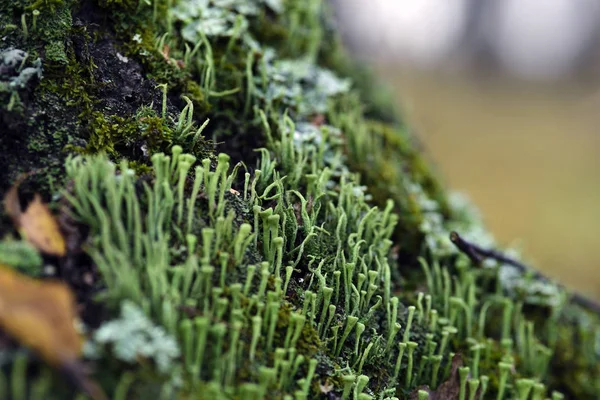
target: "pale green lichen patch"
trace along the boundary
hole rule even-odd
[[[281,0],[183,0],[178,2],[176,6],[168,11],[170,17],[185,24],[181,30],[182,37],[189,42],[197,43],[203,39],[203,35],[209,37],[240,37],[248,34],[249,24],[249,19],[257,16],[267,10],[277,13],[281,13],[283,9],[283,4]]]
[[[550,281],[531,277],[505,263],[488,262],[478,269],[447,238],[454,229],[485,248],[496,246],[470,205],[458,196],[448,195],[424,160],[405,126],[390,120],[364,78],[353,80],[336,40],[321,40],[330,30],[320,1],[114,1],[40,2],[37,26],[49,27],[41,36],[11,27],[11,41],[42,60],[44,77],[22,104],[28,123],[3,109],[13,148],[26,143],[23,170],[53,166],[39,176],[54,176],[49,193],[54,204],[61,204],[61,220],[71,247],[64,260],[42,259],[20,242],[7,238],[0,242],[0,261],[35,276],[41,268],[71,284],[84,311],[83,318],[90,348],[87,358],[97,366],[93,375],[113,399],[140,398],[306,399],[320,398],[367,399],[425,398],[448,383],[460,398],[561,398],[560,391],[577,398],[591,398],[599,392],[598,316],[568,302],[566,291]],[[17,385],[38,388],[41,398],[60,397],[63,387],[46,376],[25,375],[27,359],[15,358],[13,350],[0,371]],[[12,23],[30,11],[31,1],[10,6]],[[56,23],[44,18],[53,6],[61,16]],[[454,355],[464,363],[454,368]],[[0,224],[9,237],[16,233]]]
[[[350,89],[350,81],[346,79],[340,79],[328,70],[320,68],[308,60],[277,60],[275,52],[267,50],[263,56],[260,75],[254,77],[255,96],[261,100],[267,110],[271,110],[274,103],[280,103],[281,111],[286,108],[294,111],[298,118],[307,117],[317,114],[325,114],[328,109],[327,101],[332,97],[342,93],[347,93]]]
[[[43,70],[41,60],[38,58],[34,60],[28,60],[29,54],[22,50],[12,48],[8,48],[0,51],[0,101],[2,101],[8,111],[21,107],[21,102],[19,92],[36,81],[42,78]]]
[[[109,351],[119,360],[131,364],[139,362],[141,357],[154,362],[159,373],[164,374],[172,373],[176,362],[180,355],[180,351],[176,340],[165,332],[164,328],[152,324],[143,311],[133,303],[124,300],[121,305],[121,313],[119,319],[112,320],[105,323],[95,332],[86,352],[90,358],[99,358],[103,351]]]

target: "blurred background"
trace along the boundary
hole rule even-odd
[[[481,210],[487,225],[501,244],[520,246],[529,262],[546,274],[583,293],[600,300],[600,107],[600,2],[592,0],[332,0],[347,44],[356,55],[371,64],[392,87],[404,116],[419,135],[449,187],[466,193]]]

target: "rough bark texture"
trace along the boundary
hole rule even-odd
[[[541,398],[596,398],[600,393],[600,335],[598,315],[577,303],[559,286],[499,258],[482,261],[461,252],[448,239],[452,230],[487,249],[495,246],[470,205],[444,190],[420,155],[420,150],[371,76],[347,60],[321,1],[233,0],[0,0],[0,197],[24,174],[29,173],[18,189],[23,207],[39,192],[58,216],[68,254],[35,262],[38,251],[26,245],[3,209],[0,215],[0,263],[41,279],[60,278],[75,292],[88,344],[81,358],[92,367],[90,375],[111,398],[297,398],[421,398],[441,385],[456,399],[476,389],[477,398]],[[86,385],[69,385],[33,354],[22,354],[18,336],[0,341],[0,398],[71,398]],[[468,369],[452,367],[452,357],[459,353]]]

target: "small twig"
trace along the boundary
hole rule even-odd
[[[87,372],[80,361],[70,361],[61,366],[60,370],[71,383],[78,389],[89,396],[92,400],[109,400],[100,385],[89,377]]]
[[[516,268],[521,272],[531,272],[535,278],[542,278],[540,279],[551,280],[534,269],[516,260],[512,259],[498,251],[490,249],[485,249],[473,243],[469,242],[463,238],[456,232],[450,232],[450,239],[456,246],[460,250],[468,256],[477,266],[481,266],[482,262],[487,258],[493,259],[505,264],[511,265]]]
[[[478,253],[479,248],[470,243],[466,241],[457,233],[453,231],[450,234],[450,239],[455,246],[461,251],[468,256],[471,261],[477,266],[481,266],[483,259]]]
[[[451,231],[450,236],[451,242],[473,262],[476,266],[481,266],[483,261],[487,258],[493,259],[501,263],[513,266],[523,273],[528,272],[532,274],[535,279],[540,279],[549,282],[553,280],[534,269],[516,260],[511,258],[496,250],[483,248],[462,238],[456,231]],[[576,304],[600,314],[600,304],[578,293],[571,293],[571,300]],[[559,285],[561,288],[565,289],[563,285]]]

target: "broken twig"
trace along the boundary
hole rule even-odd
[[[533,268],[523,263],[511,258],[496,250],[483,248],[462,238],[456,231],[451,231],[450,236],[451,242],[473,262],[476,266],[481,266],[483,261],[488,258],[493,259],[501,263],[513,266],[523,273],[531,273],[534,279],[539,279],[548,282],[552,280]],[[571,293],[571,300],[576,304],[600,314],[600,304],[578,293]],[[558,285],[562,288],[565,289],[563,285]]]

